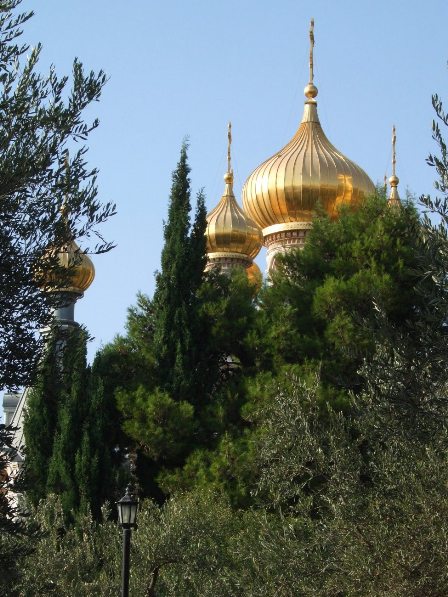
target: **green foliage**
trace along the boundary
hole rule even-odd
[[[10,492],[16,492],[23,491],[23,483],[19,471],[11,469],[11,462],[17,454],[13,441],[14,429],[0,424],[0,594],[5,595],[19,576],[21,562],[23,558],[32,552],[37,536],[37,527],[33,524],[27,524],[23,512],[18,506],[16,501],[12,501]]]
[[[256,317],[254,291],[243,272],[235,271],[230,277],[214,272],[204,275],[206,214],[203,194],[199,192],[194,220],[190,225],[190,184],[186,145],[184,145],[173,178],[160,272],[156,275],[156,290],[152,299],[140,294],[136,305],[129,309],[126,336],[117,338],[97,356],[97,369],[103,378],[106,395],[115,398],[123,417],[123,428],[130,444],[135,444],[140,454],[137,467],[140,483],[151,496],[159,498],[160,487],[169,494],[183,475],[182,468],[186,460],[195,452],[209,453],[220,441],[221,435],[229,431],[229,424],[235,431],[243,425],[239,411],[244,398],[244,390],[241,381],[243,371],[254,367],[253,349],[255,338],[252,330]],[[194,485],[193,478],[187,487]]]
[[[196,381],[195,371],[197,360],[196,355],[198,344],[195,334],[197,330],[196,313],[196,293],[201,283],[205,264],[205,241],[204,236],[206,223],[204,200],[202,194],[198,195],[198,200],[195,220],[192,229],[190,225],[190,169],[187,162],[187,146],[184,142],[177,167],[173,173],[168,218],[164,231],[165,242],[161,259],[161,270],[156,277],[156,288],[153,300],[154,318],[153,353],[157,361],[158,385],[167,391],[177,400],[190,400],[195,391]]]
[[[117,390],[117,399],[119,408],[124,412],[133,409],[138,413],[138,417],[133,417],[126,420],[124,424],[124,430],[132,437],[137,440],[144,449],[146,454],[152,459],[163,462],[177,462],[184,453],[192,440],[192,436],[195,431],[194,409],[192,405],[186,401],[176,401],[168,394],[156,388],[153,392],[148,392],[142,385],[135,392],[127,393],[122,390]]]
[[[117,433],[113,431],[117,420],[114,402],[108,404],[101,379],[88,368],[86,362],[86,333],[80,328],[75,327],[67,332],[55,328],[39,371],[37,384],[30,392],[24,424],[26,451],[26,475],[30,488],[26,495],[35,505],[48,494],[54,492],[59,495],[66,516],[72,517],[77,512],[92,512],[97,519],[100,515],[100,508],[105,499],[114,495],[117,474],[121,461],[121,455],[115,450]]]
[[[58,414],[60,390],[62,382],[59,364],[56,357],[58,338],[55,334],[50,336],[44,357],[40,364],[35,386],[28,391],[27,402],[27,408],[24,419],[24,436],[27,447],[26,470],[29,488],[28,493],[30,500],[35,503],[46,494],[46,476],[53,449],[53,441],[56,428]]]
[[[204,492],[177,497],[168,501],[162,508],[147,500],[141,505],[138,521],[138,529],[133,532],[131,547],[131,563],[130,594],[141,595],[207,595],[226,594],[221,592],[222,582],[218,574],[228,562],[230,547],[228,540],[239,524],[239,517],[235,517],[225,500],[220,495]],[[87,516],[80,517],[76,526],[66,526],[60,502],[55,496],[51,496],[41,503],[34,516],[41,526],[43,534],[35,552],[22,562],[21,577],[12,594],[25,597],[34,595],[85,596],[96,594],[103,596],[117,595],[120,585],[121,532],[117,525],[107,520],[108,512],[103,510],[104,520],[100,525]]]
[[[39,286],[48,286],[48,272],[57,271],[57,260],[46,252],[49,246],[60,246],[73,238],[84,239],[96,233],[97,226],[115,212],[112,204],[102,205],[97,201],[96,169],[88,170],[85,158],[87,149],[82,144],[98,125],[97,119],[90,123],[84,121],[83,114],[90,104],[99,99],[107,78],[102,71],[86,73],[78,59],[73,62],[71,89],[68,76],[58,77],[52,66],[47,76],[37,72],[42,47],[39,43],[33,48],[21,42],[22,28],[33,14],[17,12],[21,0],[6,0],[0,4],[0,108],[2,115],[0,127],[0,250],[2,261],[0,272],[0,388],[31,385],[44,346],[37,331],[49,324],[51,316],[49,308],[54,299]],[[91,251],[101,252],[111,249],[98,234],[99,242]],[[60,209],[65,201],[68,208],[68,226],[61,222]],[[66,170],[64,163],[75,141],[77,146],[70,159],[70,169]]]
[[[225,275],[212,271],[210,272],[199,290],[200,314],[203,332],[201,345],[203,349],[202,375],[207,375],[211,363],[216,364],[221,372],[228,362],[229,356],[241,366],[250,367],[254,365],[254,339],[252,335],[257,316],[254,287],[249,284],[245,272],[236,268],[230,275]],[[209,388],[216,384],[220,374],[215,370],[208,386]]]
[[[79,479],[77,479],[75,463],[80,443],[80,433],[86,418],[87,396],[87,382],[88,376],[86,360],[86,334],[81,330],[75,328],[69,335],[61,349],[62,355],[57,352],[53,356],[54,361],[59,359],[60,375],[60,391],[57,408],[58,416],[54,433],[52,437],[53,447],[52,454],[48,464],[48,474],[45,494],[55,492],[61,496],[61,502],[66,514],[78,509],[80,501],[79,492]]]
[[[33,517],[41,528],[42,536],[32,554],[21,562],[20,578],[9,594],[24,597],[40,595],[70,596],[68,595],[90,596],[94,594],[113,597],[119,593],[120,583],[119,575],[120,565],[120,534],[116,525],[106,520],[108,512],[105,508],[103,524],[98,524],[88,515],[79,516],[76,525],[67,525],[60,501],[56,496],[50,494],[33,513]]]
[[[282,256],[280,271],[274,275],[273,284],[265,290],[262,300],[264,315],[265,360],[277,367],[283,363],[304,364],[308,361],[321,362],[322,383],[331,387],[359,391],[363,384],[357,372],[363,361],[374,353],[375,347],[377,311],[381,310],[393,325],[401,325],[417,316],[423,305],[422,298],[415,290],[418,261],[418,245],[421,234],[418,216],[414,207],[406,203],[400,210],[390,210],[384,198],[377,196],[365,202],[357,211],[344,210],[336,222],[323,217],[315,220],[303,251],[292,252]]]

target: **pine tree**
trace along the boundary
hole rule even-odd
[[[416,269],[419,262],[418,242],[422,232],[418,214],[414,206],[408,203],[403,204],[400,210],[390,210],[384,197],[375,196],[355,210],[344,210],[337,221],[316,217],[303,251],[288,252],[280,261],[281,266],[271,287],[265,290],[262,301],[262,311],[268,323],[263,331],[265,355],[269,367],[278,367],[286,364],[301,365],[305,369],[320,367],[323,381],[335,396],[339,389],[359,392],[363,383],[358,371],[364,360],[372,356],[378,336],[377,314],[381,310],[390,322],[399,326],[418,315],[424,302],[415,288],[417,281]]]

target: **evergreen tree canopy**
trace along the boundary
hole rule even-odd
[[[59,494],[65,515],[70,516],[79,512],[91,512],[97,518],[104,500],[115,498],[116,480],[121,462],[121,454],[116,448],[118,419],[114,403],[106,401],[102,381],[86,364],[86,347],[87,335],[82,328],[76,327],[68,331],[56,328],[47,345],[44,358],[39,367],[36,384],[29,392],[24,424],[26,450],[25,469],[29,489],[27,495],[35,505],[49,493]]]
[[[420,257],[421,227],[417,211],[407,202],[399,209],[390,209],[384,197],[375,196],[355,210],[344,209],[335,222],[324,216],[315,219],[303,251],[288,252],[280,260],[280,270],[273,275],[273,284],[266,289],[262,297],[262,309],[265,320],[262,335],[265,342],[265,358],[276,367],[286,364],[320,365],[323,384],[336,389],[359,391],[362,382],[357,372],[365,357],[373,354],[378,333],[377,318],[379,310],[394,324],[399,326],[418,316],[425,302],[416,290],[416,272]]]
[[[255,293],[244,272],[234,271],[230,277],[214,271],[205,274],[206,252],[205,232],[206,216],[203,193],[198,194],[194,221],[190,223],[190,186],[187,147],[184,143],[173,177],[160,271],[156,276],[156,289],[152,299],[141,294],[137,298],[137,305],[129,309],[126,337],[118,337],[97,356],[108,399],[116,398],[123,417],[123,430],[140,451],[139,477],[146,493],[161,499],[160,489],[168,495],[179,480],[180,469],[190,454],[198,449],[208,450],[214,447],[228,424],[237,426],[241,424],[239,409],[242,399],[241,379],[244,371],[255,366],[253,329],[256,318]]]
[[[170,392],[174,398],[191,400],[194,391],[197,347],[197,323],[196,319],[197,305],[197,291],[202,281],[205,264],[205,242],[206,212],[202,192],[198,196],[195,219],[192,228],[190,224],[190,214],[191,210],[189,168],[187,160],[187,146],[184,142],[181,151],[180,159],[173,174],[167,221],[164,228],[164,245],[161,258],[161,270],[156,277],[156,288],[153,299],[154,311],[154,326],[153,349],[157,364],[158,377],[161,388]]]

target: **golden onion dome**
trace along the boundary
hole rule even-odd
[[[207,216],[206,240],[208,257],[212,258],[216,255],[232,255],[246,257],[250,260],[259,253],[262,245],[262,233],[256,223],[249,218],[239,206],[235,198],[233,188],[233,174],[230,161],[231,127],[229,123],[228,142],[228,169],[224,177],[225,185],[225,190],[218,204]]]
[[[263,229],[264,234],[276,231],[277,225],[299,222],[311,222],[319,202],[330,217],[336,217],[340,206],[344,204],[356,204],[364,197],[374,193],[375,188],[369,177],[360,167],[337,150],[327,138],[319,122],[316,98],[318,91],[313,82],[314,21],[311,21],[310,38],[310,81],[304,90],[306,98],[303,117],[297,132],[288,144],[254,170],[245,183],[242,194],[244,211]],[[276,228],[266,231],[265,229],[273,226]]]
[[[249,283],[255,287],[257,291],[262,287],[263,277],[260,269],[256,263],[252,262],[250,266],[246,268],[246,273]]]
[[[84,253],[80,249],[76,242],[72,240],[59,250],[53,249],[49,249],[49,254],[52,258],[57,257],[57,266],[65,270],[69,270],[67,277],[64,277],[58,281],[58,274],[54,272],[47,274],[43,273],[42,278],[42,285],[46,290],[51,292],[72,293],[82,295],[89,287],[93,281],[95,276],[95,269],[92,260]]]
[[[89,288],[93,281],[95,276],[95,270],[94,265],[90,258],[84,253],[81,250],[75,241],[72,238],[61,247],[50,247],[47,252],[47,256],[51,258],[52,262],[56,261],[55,265],[57,270],[48,272],[44,271],[40,274],[41,287],[48,292],[52,292],[76,294],[82,296],[85,290]],[[69,209],[65,200],[60,210],[61,216],[61,220],[68,233],[69,230],[68,217],[69,213]],[[68,180],[69,178],[69,155],[67,150],[65,157],[65,166]],[[61,270],[59,280],[57,268]],[[67,271],[64,275],[63,270]]]

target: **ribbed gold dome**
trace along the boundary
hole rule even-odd
[[[310,61],[310,82],[305,89],[306,100],[302,121],[293,139],[282,149],[254,170],[245,183],[242,194],[244,211],[263,229],[264,234],[276,231],[277,226],[282,229],[281,223],[311,222],[318,202],[331,217],[336,217],[340,206],[344,204],[356,204],[364,197],[374,193],[374,185],[366,173],[334,147],[327,138],[319,122],[315,98],[319,92],[313,83],[313,53],[314,39],[312,22]],[[264,230],[273,226],[270,230]]]
[[[52,273],[48,275],[43,274],[43,280],[47,290],[60,292],[75,293],[81,295],[87,290],[93,281],[95,276],[95,269],[92,261],[87,255],[81,252],[75,241],[71,241],[59,251],[51,249],[50,253],[57,256],[59,266],[67,270],[70,269],[69,282],[66,286],[61,287],[57,282],[57,274]]]
[[[231,254],[251,259],[259,253],[262,245],[262,234],[259,228],[243,211],[236,202],[233,189],[233,173],[230,160],[231,128],[229,123],[228,140],[228,170],[224,177],[225,185],[225,190],[218,204],[207,216],[207,227],[206,231],[207,253],[210,258],[218,254]]]
[[[224,178],[225,182],[225,191],[217,206],[207,215],[207,225],[206,234],[208,254],[221,253],[235,253],[254,258],[259,252],[262,245],[262,234],[260,229],[251,219],[247,217],[237,203],[233,191],[233,176],[232,172],[227,172]]]

